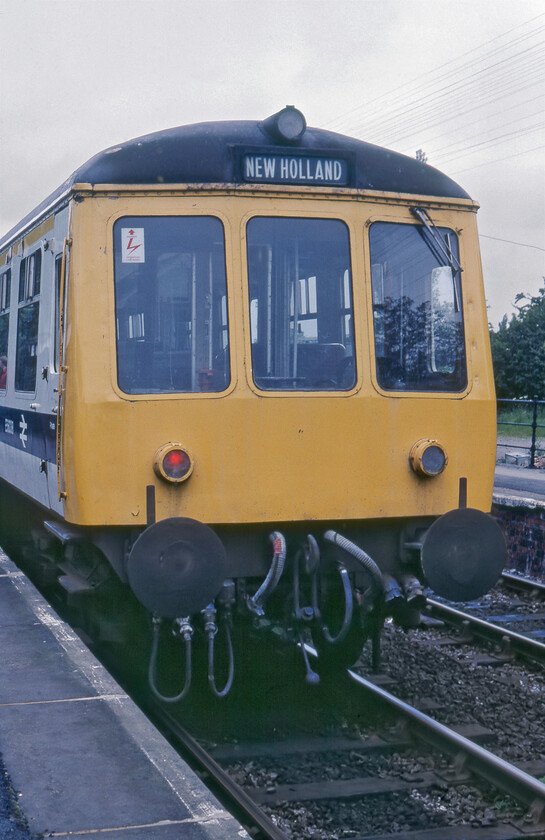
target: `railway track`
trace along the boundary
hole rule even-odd
[[[506,611],[498,615],[498,607],[493,607],[495,615],[482,618],[484,611],[481,605],[476,608],[469,605],[463,610],[448,605],[442,601],[427,598],[426,615],[443,623],[448,627],[456,627],[459,631],[454,642],[459,643],[471,643],[478,640],[495,644],[497,651],[489,654],[494,658],[504,662],[517,656],[540,665],[545,665],[545,611],[514,613],[512,601],[508,603]],[[517,592],[523,593],[528,603],[537,604],[545,599],[545,586],[536,581],[505,573],[501,578],[504,586]],[[524,625],[524,633],[511,628]]]
[[[365,689],[390,707],[407,722],[409,730],[414,737],[427,743],[439,751],[449,754],[453,760],[452,770],[448,775],[452,783],[466,779],[470,773],[512,796],[527,806],[526,826],[530,825],[545,834],[545,784],[525,769],[506,762],[459,731],[445,726],[417,709],[407,704],[353,672],[349,672],[351,678],[355,680]],[[527,770],[543,774],[545,768],[545,761],[542,766],[534,765]],[[467,837],[467,825],[460,829],[459,837]],[[501,831],[507,831],[507,836],[512,836],[512,827],[503,827]],[[474,836],[491,836],[488,828],[485,833],[477,832]],[[495,837],[501,836],[495,833]]]
[[[448,840],[513,840],[520,837],[545,837],[545,785],[531,774],[545,775],[545,760],[524,768],[508,763],[483,746],[495,737],[491,731],[474,723],[447,727],[351,670],[342,692],[352,691],[350,706],[389,708],[389,714],[380,731],[369,730],[361,736],[300,734],[288,738],[230,742],[206,748],[185,729],[176,713],[153,701],[146,703],[146,710],[161,729],[254,837],[263,840],[310,837],[367,840],[372,836],[384,840]],[[436,817],[428,820],[422,811],[419,828],[377,832],[371,836],[366,829],[365,814],[383,806],[384,800],[401,799],[416,812],[424,800],[445,794],[455,787],[469,789],[476,802],[481,795],[493,800],[492,788],[519,802],[518,822],[503,822],[491,814],[480,826],[440,824]],[[362,817],[360,826],[354,816],[359,813]],[[335,824],[334,812],[341,822]],[[483,784],[486,793],[478,793]]]
[[[522,592],[528,597],[533,600],[541,600],[545,601],[545,584],[533,579],[505,572],[502,575],[502,581],[505,586],[516,591]]]

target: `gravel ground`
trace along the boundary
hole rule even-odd
[[[468,603],[453,603],[444,599],[433,596],[435,600],[492,623],[517,633],[530,635],[537,631],[545,631],[545,598],[533,598],[522,590],[518,592],[512,589],[507,585],[499,584],[497,588],[477,601],[472,601]]]
[[[470,787],[461,785],[454,790],[431,793],[415,790],[409,795],[397,794],[369,797],[362,808],[362,801],[329,802],[314,804],[311,810],[303,806],[278,810],[271,816],[278,826],[293,840],[347,840],[381,833],[388,834],[407,831],[423,831],[456,823],[482,827],[497,825],[498,820],[494,810],[483,806],[482,793]],[[506,820],[513,812],[506,813]]]
[[[436,702],[440,711],[432,715],[447,725],[472,720],[493,731],[498,739],[492,750],[510,761],[545,760],[545,676],[541,668],[515,662],[493,666],[471,663],[476,648],[465,646],[452,646],[433,647],[433,641],[437,634],[433,631],[423,631],[407,634],[391,626],[384,635],[384,663],[388,672],[396,681],[395,694],[416,707],[425,698]]]
[[[506,600],[503,606],[497,602],[487,604],[482,602],[477,605],[459,605],[461,610],[484,620],[489,621],[519,634],[530,634],[535,631],[545,630],[545,602],[535,602],[528,604],[518,603]]]
[[[545,630],[545,599],[532,597],[528,592],[514,590],[500,583],[492,592],[486,595],[477,602],[472,602],[453,606],[458,607],[463,611],[492,622],[499,617],[506,616],[512,621],[501,621],[501,626],[522,634],[538,630]],[[437,599],[448,605],[450,603],[442,599]]]
[[[471,659],[476,649],[465,646],[433,646],[440,633],[434,630],[419,630],[408,633],[388,624],[383,635],[383,668],[394,681],[393,688],[388,689],[407,702],[418,707],[425,701],[435,703],[435,710],[427,713],[448,725],[475,722],[495,733],[496,741],[486,747],[510,762],[545,761],[545,671],[515,662],[492,666],[475,664]],[[506,795],[490,789],[463,784],[453,788],[446,783],[429,790],[415,788],[406,793],[381,795],[341,802],[337,801],[287,803],[268,810],[272,818],[292,840],[343,840],[372,834],[423,830],[446,825],[461,824],[483,827],[494,826],[499,822],[524,821],[525,811]],[[417,782],[419,773],[431,770],[447,770],[452,766],[450,757],[431,757],[423,747],[390,756],[358,754],[357,747],[352,752],[318,756],[308,755],[303,762],[293,759],[242,762],[230,768],[241,784],[265,789],[308,780],[344,778],[371,775],[400,777]],[[483,611],[499,615],[512,610],[516,595],[499,591],[482,600]],[[344,731],[373,731],[382,715],[367,709],[364,724],[358,727],[347,717]],[[368,672],[370,652],[366,647],[357,669],[365,676]],[[542,610],[544,605],[532,604],[531,608]]]
[[[536,612],[540,610],[545,610],[545,598],[534,594],[529,590],[514,588],[500,578],[500,580],[492,590],[477,601],[464,603],[464,608],[474,607],[476,608],[480,607],[484,609],[495,610],[499,613],[514,610],[528,612]],[[511,575],[517,576],[517,571],[513,569],[509,570]]]

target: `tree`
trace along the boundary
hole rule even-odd
[[[541,288],[538,294],[530,297],[520,292],[515,299],[516,312],[509,322],[505,315],[497,331],[490,330],[490,335],[497,397],[506,398],[520,398],[537,396],[541,399],[545,399],[545,288]]]

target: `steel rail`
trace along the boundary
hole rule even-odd
[[[508,640],[509,648],[515,653],[541,665],[545,664],[545,645],[539,641],[487,621],[444,604],[428,598],[427,603],[428,610],[433,616],[445,621],[454,626],[458,626],[463,623],[471,632],[475,636],[485,640],[500,643]]]
[[[507,572],[502,572],[502,579],[509,587],[526,592],[534,592],[545,598],[545,584],[534,579],[512,574]]]
[[[179,722],[173,714],[161,704],[152,699],[144,703],[146,714],[149,714],[154,723],[164,729],[163,733],[174,746],[183,749],[184,757],[190,757],[199,772],[205,771],[213,781],[217,794],[224,802],[231,814],[242,823],[251,823],[251,828],[246,825],[249,835],[256,840],[287,840],[287,835],[274,824],[254,801],[226,772],[189,733]],[[259,836],[255,830],[255,826],[260,831]]]
[[[477,775],[525,804],[529,807],[534,825],[545,817],[545,784],[523,771],[414,708],[352,671],[348,670],[349,677],[375,697],[386,703],[408,720],[411,728],[420,739],[454,756],[462,755],[467,763],[467,767]]]

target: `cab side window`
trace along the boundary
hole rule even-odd
[[[0,390],[5,390],[6,384],[8,357],[9,312],[10,308],[11,274],[11,268],[0,275]]]
[[[38,250],[21,261],[19,277],[16,362],[15,371],[15,389],[21,391],[34,392],[36,387],[37,352],[41,273],[41,250]]]

